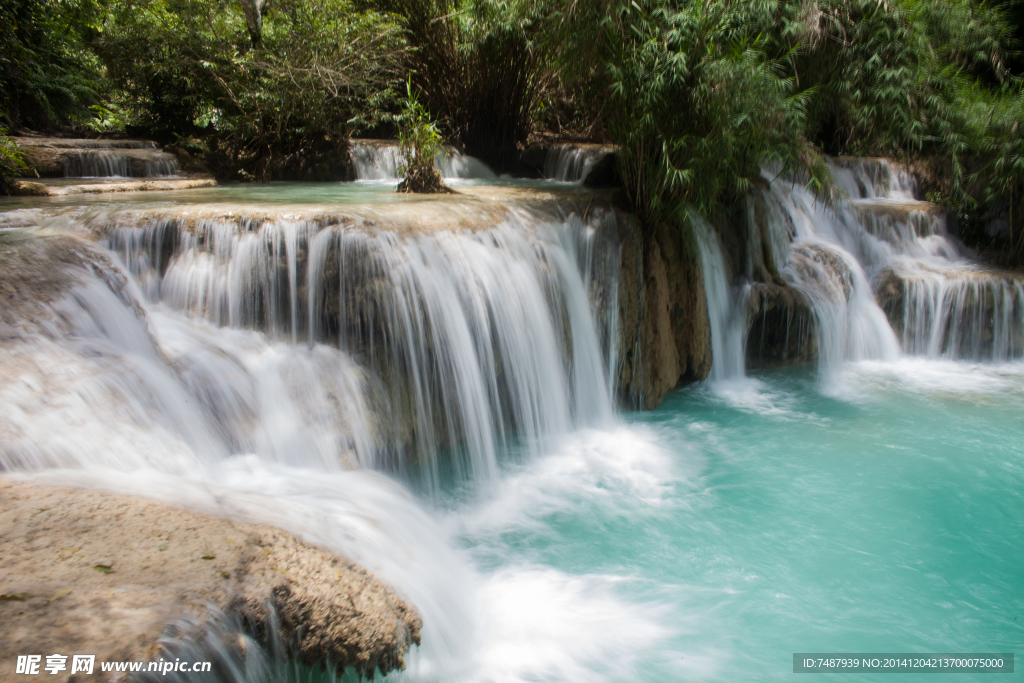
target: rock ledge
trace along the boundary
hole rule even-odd
[[[117,674],[99,674],[99,661],[154,660],[161,655],[183,621],[204,625],[220,614],[238,618],[260,643],[281,642],[289,659],[306,664],[356,669],[364,678],[404,667],[404,656],[412,644],[419,644],[421,621],[415,610],[362,568],[337,555],[304,542],[278,528],[217,519],[143,499],[96,491],[36,485],[0,478],[0,683],[26,679],[14,673],[16,656],[26,654],[68,655],[68,668],[59,680],[69,680],[71,654],[96,654],[95,680],[110,680]]]

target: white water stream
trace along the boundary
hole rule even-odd
[[[405,161],[397,141],[365,140],[352,140],[351,145],[351,156],[358,180],[385,180],[392,181],[401,179],[400,170]],[[444,178],[475,179],[492,179],[498,176],[483,162],[473,157],[464,155],[453,147],[448,147],[436,158],[435,165]]]
[[[764,173],[771,186],[760,195],[766,216],[749,218],[750,251],[762,249],[756,218],[762,218],[772,232],[763,247],[786,282],[805,296],[813,317],[820,381],[826,386],[835,385],[845,362],[867,360],[893,361],[903,353],[955,359],[1004,360],[1024,355],[1024,280],[980,267],[948,232],[945,215],[937,207],[915,199],[916,183],[909,174],[883,160],[836,160],[831,167],[836,184],[848,197],[828,207],[809,190]],[[747,325],[735,323],[746,307],[743,290],[729,274],[714,229],[696,218],[696,233],[704,271],[715,351],[712,380],[742,378]],[[902,288],[902,327],[897,333],[876,301],[874,288],[888,275]]]

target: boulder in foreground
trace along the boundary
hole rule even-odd
[[[420,639],[421,620],[416,611],[365,570],[342,557],[299,540],[281,529],[214,518],[138,498],[102,492],[0,480],[0,665],[0,682],[28,680],[15,672],[17,655],[49,655],[68,655],[67,668],[58,678],[43,672],[48,680],[70,681],[71,654],[96,654],[95,678],[76,675],[75,680],[113,680],[126,674],[100,673],[100,662],[172,659],[167,645],[183,634],[200,643],[204,633],[181,633],[183,623],[201,631],[225,616],[247,626],[248,634],[264,645],[275,643],[284,647],[284,657],[312,666],[351,667],[366,677],[404,667],[404,656]]]

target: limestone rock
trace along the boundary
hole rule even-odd
[[[421,621],[414,609],[366,571],[342,557],[309,544],[280,529],[213,518],[142,499],[103,492],[0,481],[0,594],[19,597],[0,600],[0,682],[22,680],[14,672],[18,654],[96,654],[96,680],[110,680],[111,674],[99,674],[99,662],[117,660],[152,660],[165,651],[177,625],[187,618],[202,628],[215,613],[237,616],[240,622],[250,624],[257,641],[283,643],[288,659],[310,665],[332,665],[338,672],[350,666],[366,677],[404,667],[404,655],[420,638]],[[114,571],[96,571],[97,561]],[[69,680],[70,667],[58,680]]]
[[[765,368],[813,361],[817,354],[814,332],[814,321],[809,304],[799,291],[791,287],[768,283],[756,283],[751,286],[747,301],[747,315],[749,323],[746,345],[746,368]]]

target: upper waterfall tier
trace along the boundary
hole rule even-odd
[[[416,197],[377,193],[373,185],[362,185],[364,201],[307,203],[288,185],[258,188],[261,204],[242,201],[255,190],[246,187],[195,192],[214,202],[134,200],[68,208],[57,205],[4,213],[4,227],[53,228],[95,236],[128,267],[126,292],[138,292],[118,305],[89,269],[103,258],[88,251],[64,290],[56,329],[57,341],[99,336],[110,353],[140,355],[150,370],[122,390],[145,393],[139,404],[172,402],[158,411],[174,422],[173,431],[198,432],[204,459],[247,449],[269,460],[284,457],[286,442],[308,443],[301,456],[320,469],[338,461],[387,468],[403,468],[419,461],[421,474],[432,483],[447,470],[486,480],[495,474],[498,453],[510,440],[533,445],[578,426],[612,419],[611,384],[616,362],[618,249],[615,214],[580,192],[550,193],[498,187],[472,189],[459,195]],[[275,413],[303,416],[303,431],[283,436],[274,432]],[[267,377],[254,370],[282,344],[291,350]],[[205,413],[203,420],[185,418],[195,408],[175,404],[174,393],[194,397]],[[250,424],[263,420],[265,437],[254,439]],[[156,371],[161,356],[171,359],[172,368]],[[138,324],[133,311],[144,312],[149,323]],[[109,262],[95,272],[118,270]]]
[[[873,158],[834,157],[829,159],[830,172],[837,187],[848,195],[849,199],[888,199],[908,201],[916,201],[918,192],[916,179],[909,171],[884,159]]]
[[[351,147],[351,156],[357,180],[401,180],[400,170],[405,161],[403,157],[397,140],[352,139],[350,143]],[[464,155],[449,145],[435,160],[435,165],[444,178],[477,179],[492,179],[497,176],[485,163],[476,158]]]
[[[154,142],[141,140],[102,140],[22,137],[15,140],[27,159],[41,177],[66,177],[70,178],[97,177],[160,177],[177,175],[179,169],[177,158],[158,149]]]
[[[614,154],[615,147],[609,145],[578,143],[572,144],[553,144],[548,148],[543,169],[543,174],[545,178],[564,182],[581,183],[585,181],[592,170],[607,156]]]

